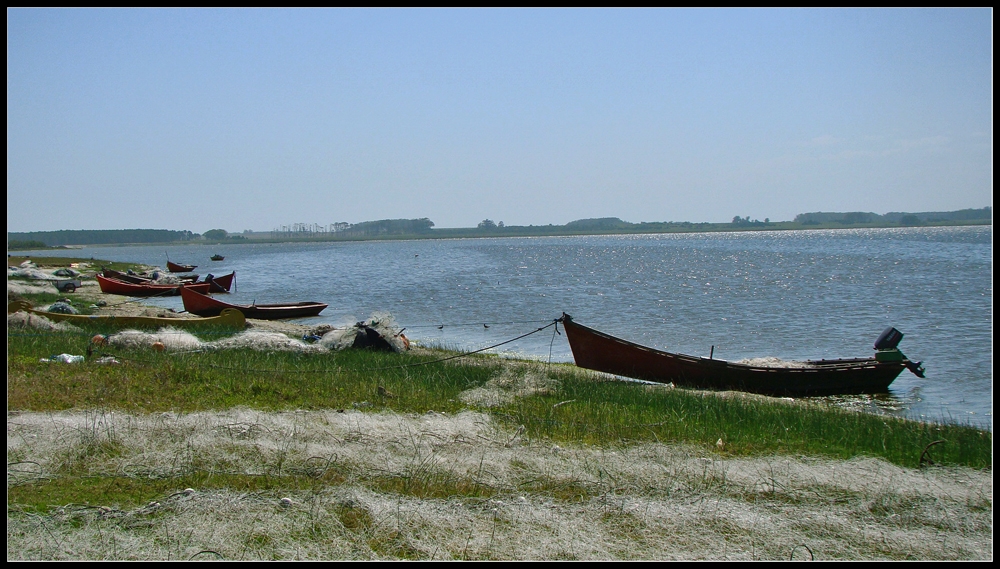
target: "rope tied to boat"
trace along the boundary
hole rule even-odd
[[[374,370],[414,367],[447,361],[479,353],[511,343],[542,331],[550,327],[556,327],[555,333],[558,333],[558,324],[561,319],[556,319],[546,325],[511,339],[476,350],[462,353],[431,361],[376,368]],[[551,360],[551,346],[550,348],[550,362]]]

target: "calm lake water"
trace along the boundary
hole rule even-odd
[[[992,227],[875,229],[537,238],[514,238],[343,243],[93,247],[56,253],[36,250],[35,255],[60,254],[164,266],[168,253],[173,262],[197,264],[196,273],[221,275],[236,270],[236,289],[226,300],[236,303],[318,300],[330,305],[321,316],[298,322],[344,326],[377,315],[391,315],[413,341],[466,350],[480,350],[545,326],[565,311],[581,323],[646,345],[667,350],[730,360],[772,356],[790,360],[869,356],[877,336],[890,325],[905,333],[899,348],[911,359],[925,362],[926,380],[904,371],[892,385],[888,396],[827,398],[837,404],[932,420],[967,423],[992,429]],[[548,329],[491,351],[544,360],[572,362],[566,337]],[[149,302],[183,311],[179,297]],[[225,255],[224,262],[209,261],[213,253]]]

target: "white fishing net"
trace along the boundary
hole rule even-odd
[[[170,352],[181,352],[216,349],[221,350],[244,348],[262,351],[285,351],[311,353],[335,351],[355,347],[368,347],[355,344],[356,337],[368,330],[374,330],[377,336],[385,341],[383,348],[398,352],[408,349],[408,342],[389,314],[380,314],[355,325],[338,328],[324,326],[312,331],[323,334],[308,334],[302,338],[291,337],[287,333],[264,329],[248,329],[231,336],[213,340],[203,340],[189,331],[171,327],[164,327],[154,331],[127,329],[103,337],[102,342],[106,347],[127,349],[154,348]],[[56,324],[43,316],[34,313],[16,312],[8,315],[8,326],[23,326],[54,330],[72,330],[79,329],[67,323]]]
[[[41,281],[36,282],[26,281],[17,281],[7,280],[7,288],[8,296],[11,294],[21,295],[34,294],[58,294],[58,291],[53,282]]]
[[[66,322],[54,322],[44,317],[32,313],[20,312],[7,314],[7,322],[8,328],[15,327],[34,328],[32,329],[59,331],[77,331],[80,329]]]
[[[734,362],[735,363],[751,366],[759,367],[782,368],[801,368],[816,367],[806,362],[789,360],[785,360],[775,357],[760,357],[744,359]]]
[[[722,458],[700,449],[665,442],[607,447],[554,445],[478,412],[407,414],[325,410],[270,413],[243,408],[218,412],[129,414],[101,410],[8,414],[8,488],[59,479],[66,468],[79,476],[164,480],[200,472],[267,477],[278,481],[285,474],[314,477],[308,488],[249,491],[232,488],[178,486],[137,506],[118,503],[112,494],[104,504],[64,504],[29,513],[8,507],[7,559],[235,560],[438,559],[545,560],[630,560],[992,559],[992,473],[960,468],[905,469],[870,457],[839,461],[799,457]],[[405,481],[410,487],[477,488],[484,492],[431,495],[391,491],[379,482]]]

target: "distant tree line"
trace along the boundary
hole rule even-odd
[[[245,236],[236,234],[231,236],[225,229],[213,229],[205,232],[202,236],[205,240],[212,241],[241,240],[246,240]]]
[[[11,242],[22,241],[30,241],[37,242],[49,247],[72,245],[114,244],[145,243],[167,243],[183,241],[190,241],[200,236],[189,231],[162,230],[150,229],[128,229],[124,230],[66,230],[42,232],[7,232],[8,248]]]
[[[468,237],[502,235],[519,236],[636,233],[656,233],[769,229],[794,229],[822,225],[854,225],[858,224],[911,226],[947,222],[974,222],[992,223],[992,207],[942,212],[911,213],[891,212],[883,215],[867,212],[844,212],[836,213],[818,212],[798,214],[793,222],[771,222],[767,217],[763,221],[735,215],[731,223],[685,222],[628,222],[616,217],[579,219],[562,225],[514,226],[486,219],[473,228],[433,229],[434,224],[429,218],[368,221],[355,224],[337,223],[325,232],[317,233],[313,231],[273,232],[269,239],[320,240],[344,240],[390,238]],[[187,231],[132,229],[128,230],[67,230],[48,232],[8,233],[8,249],[27,249],[79,245],[182,242],[196,240],[222,241],[256,239],[251,231],[244,231],[244,235],[232,235],[222,229],[212,229],[201,235]]]
[[[8,250],[21,250],[40,249],[44,249],[48,247],[44,242],[33,240],[9,240],[7,246]]]
[[[769,218],[765,218],[765,220],[761,221],[757,219],[751,220],[749,216],[743,217],[738,216],[734,216],[734,217],[731,223],[738,226],[761,226],[769,224],[770,222]]]
[[[404,235],[417,235],[429,233],[435,224],[427,217],[417,219],[393,219],[363,222],[356,224],[351,224],[337,233],[345,237],[362,237]]]
[[[966,221],[992,219],[992,207],[988,206],[980,209],[966,209],[947,212],[926,212],[916,213],[890,212],[883,215],[869,212],[843,212],[837,213],[819,212],[805,213],[797,215],[794,221],[803,225],[813,225],[837,223],[848,225],[861,224],[884,224],[915,225],[946,221]]]

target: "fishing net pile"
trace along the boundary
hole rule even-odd
[[[40,330],[61,331],[71,331],[78,330],[78,328],[65,322],[54,322],[42,316],[31,313],[23,312],[8,313],[8,328],[17,327],[31,328]]]
[[[801,368],[816,367],[808,362],[788,360],[783,360],[776,357],[759,357],[755,358],[743,359],[733,363],[758,367],[781,368]]]
[[[26,260],[17,267],[12,267],[8,266],[7,271],[8,278],[13,277],[18,277],[39,280],[48,280],[72,278],[76,278],[80,276],[80,272],[71,268],[61,268],[51,271],[41,269],[32,261]]]
[[[158,269],[153,269],[153,270],[141,273],[136,273],[130,269],[126,271],[127,275],[140,277],[150,279],[153,284],[160,284],[164,285],[173,284],[182,284],[190,279],[183,279]]]
[[[54,282],[61,279],[74,279],[80,277],[80,272],[70,268],[62,268],[55,270],[47,270],[41,269],[32,261],[26,260],[17,267],[7,267],[7,287],[8,295],[13,294],[21,295],[28,294],[59,294]],[[85,284],[96,285],[96,283],[80,283]]]
[[[282,332],[250,328],[232,336],[213,340],[203,340],[191,332],[173,327],[164,327],[154,331],[128,329],[104,336],[95,336],[96,343],[104,349],[114,348],[129,349],[151,348],[171,352],[183,352],[213,350],[249,349],[260,351],[282,351],[308,353],[319,353],[352,349],[363,349],[401,353],[409,348],[409,341],[395,324],[391,314],[378,314],[365,321],[359,322],[351,326],[336,328],[328,325],[316,328],[301,338],[294,338]],[[8,315],[8,327],[16,326],[58,330],[80,330],[66,322],[56,324],[40,315],[32,313],[16,312]]]
[[[348,327],[331,329],[320,337],[313,337],[318,344],[335,351],[348,348],[367,349],[382,351],[402,352],[409,348],[409,342],[390,314],[384,313],[376,313],[367,320]]]

